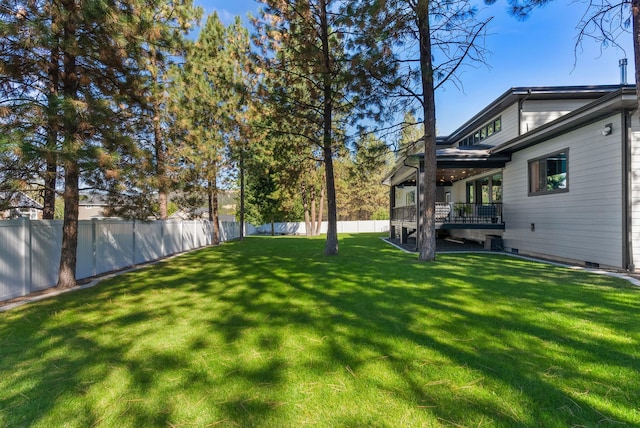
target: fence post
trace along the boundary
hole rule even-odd
[[[161,229],[160,229],[161,249],[161,253],[162,257],[166,256],[164,238],[164,229],[165,221],[167,220],[160,220],[160,225]]]
[[[33,288],[33,243],[32,222],[30,219],[26,219],[28,227],[28,254],[29,278],[28,276],[29,282],[29,287],[31,291]]]
[[[20,217],[20,226],[22,229],[22,243],[23,241],[21,258],[23,262],[22,276],[23,280],[23,295],[30,294],[33,288],[32,265],[32,244],[31,221],[25,217]]]
[[[91,221],[91,235],[92,257],[92,275],[95,276],[97,275],[97,249],[98,251],[97,244],[97,219],[93,218]]]
[[[136,225],[136,221],[134,218],[132,226],[132,236],[133,234],[132,241],[132,255],[131,266],[134,266],[136,263],[136,245],[137,239],[136,235],[137,231]]]

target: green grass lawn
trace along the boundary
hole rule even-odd
[[[383,243],[378,235],[341,235],[339,257],[323,257],[324,239],[258,237],[198,251],[102,282],[93,288],[62,295],[0,314],[0,426],[136,427],[151,426],[271,426],[275,427],[324,426],[382,427],[445,426],[561,427],[566,426],[640,426],[640,291],[621,280],[495,254],[442,254],[434,263],[424,263]]]

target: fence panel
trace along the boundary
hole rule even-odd
[[[227,236],[227,232],[225,227],[225,223],[226,222],[222,221],[220,222],[219,223],[219,227],[220,241],[223,242],[228,240]]]
[[[25,266],[27,259],[28,242],[25,242],[25,230],[28,226],[28,222],[21,220],[8,220],[0,222],[0,299],[8,299],[22,295],[29,292],[26,277],[27,270]]]
[[[220,221],[220,227],[221,241],[228,241],[238,239],[240,235],[240,224],[236,222]]]
[[[246,225],[245,223],[245,236],[254,235],[258,233],[258,228],[257,228],[253,225],[247,223]]]
[[[163,222],[163,236],[162,234],[163,242],[164,256],[166,256],[178,253],[182,251],[182,222],[172,221],[171,220]]]
[[[209,222],[204,222],[200,221],[195,223],[196,235],[195,240],[197,249],[204,246],[211,245],[212,241],[212,232],[213,234],[212,224]]]
[[[97,220],[93,220],[91,221],[79,221],[78,228],[78,238],[77,257],[76,276],[78,279],[87,278],[96,275],[96,230]],[[63,239],[60,235],[60,241]]]
[[[195,225],[196,221],[184,221],[182,229],[182,251],[189,251],[198,247],[195,244],[195,236],[196,232]]]
[[[161,258],[165,256],[212,244],[212,224],[207,221],[170,221],[138,222],[107,219],[99,220],[80,221],[78,225],[78,240],[76,278],[81,279]],[[57,280],[62,240],[62,230],[63,222],[59,220],[37,220],[20,219],[0,221],[0,300],[10,299],[55,286]],[[226,231],[222,240],[233,239],[239,235],[239,226],[229,222],[224,227]]]
[[[133,221],[125,221],[101,220],[96,223],[96,274],[100,274],[125,268],[134,264],[134,248]]]
[[[42,220],[40,221],[31,221],[31,265],[30,292],[46,289],[56,284],[57,280],[62,242],[62,228],[63,222],[60,220]]]
[[[162,249],[162,236],[163,226],[161,222],[135,222],[135,264],[143,263],[159,259],[164,256]]]

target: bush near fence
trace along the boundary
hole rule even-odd
[[[212,240],[212,224],[207,221],[184,221],[174,220],[145,222],[109,219],[79,221],[76,278],[82,279],[160,259],[167,256],[188,251],[211,244]],[[0,221],[0,301],[23,296],[55,286],[58,274],[62,239],[62,220],[31,220],[23,218],[15,220]],[[239,222],[221,222],[221,240],[225,241],[239,238],[240,229]]]

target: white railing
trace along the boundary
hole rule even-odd
[[[170,255],[188,251],[211,244],[212,240],[212,226],[210,222],[201,220],[187,221],[170,220],[146,222],[107,219],[79,221],[76,278],[82,279],[156,260]],[[0,301],[22,296],[54,286],[57,281],[62,238],[62,220],[31,220],[24,218],[15,220],[0,221]],[[239,237],[240,225],[235,222],[221,222],[221,241],[228,241]]]

